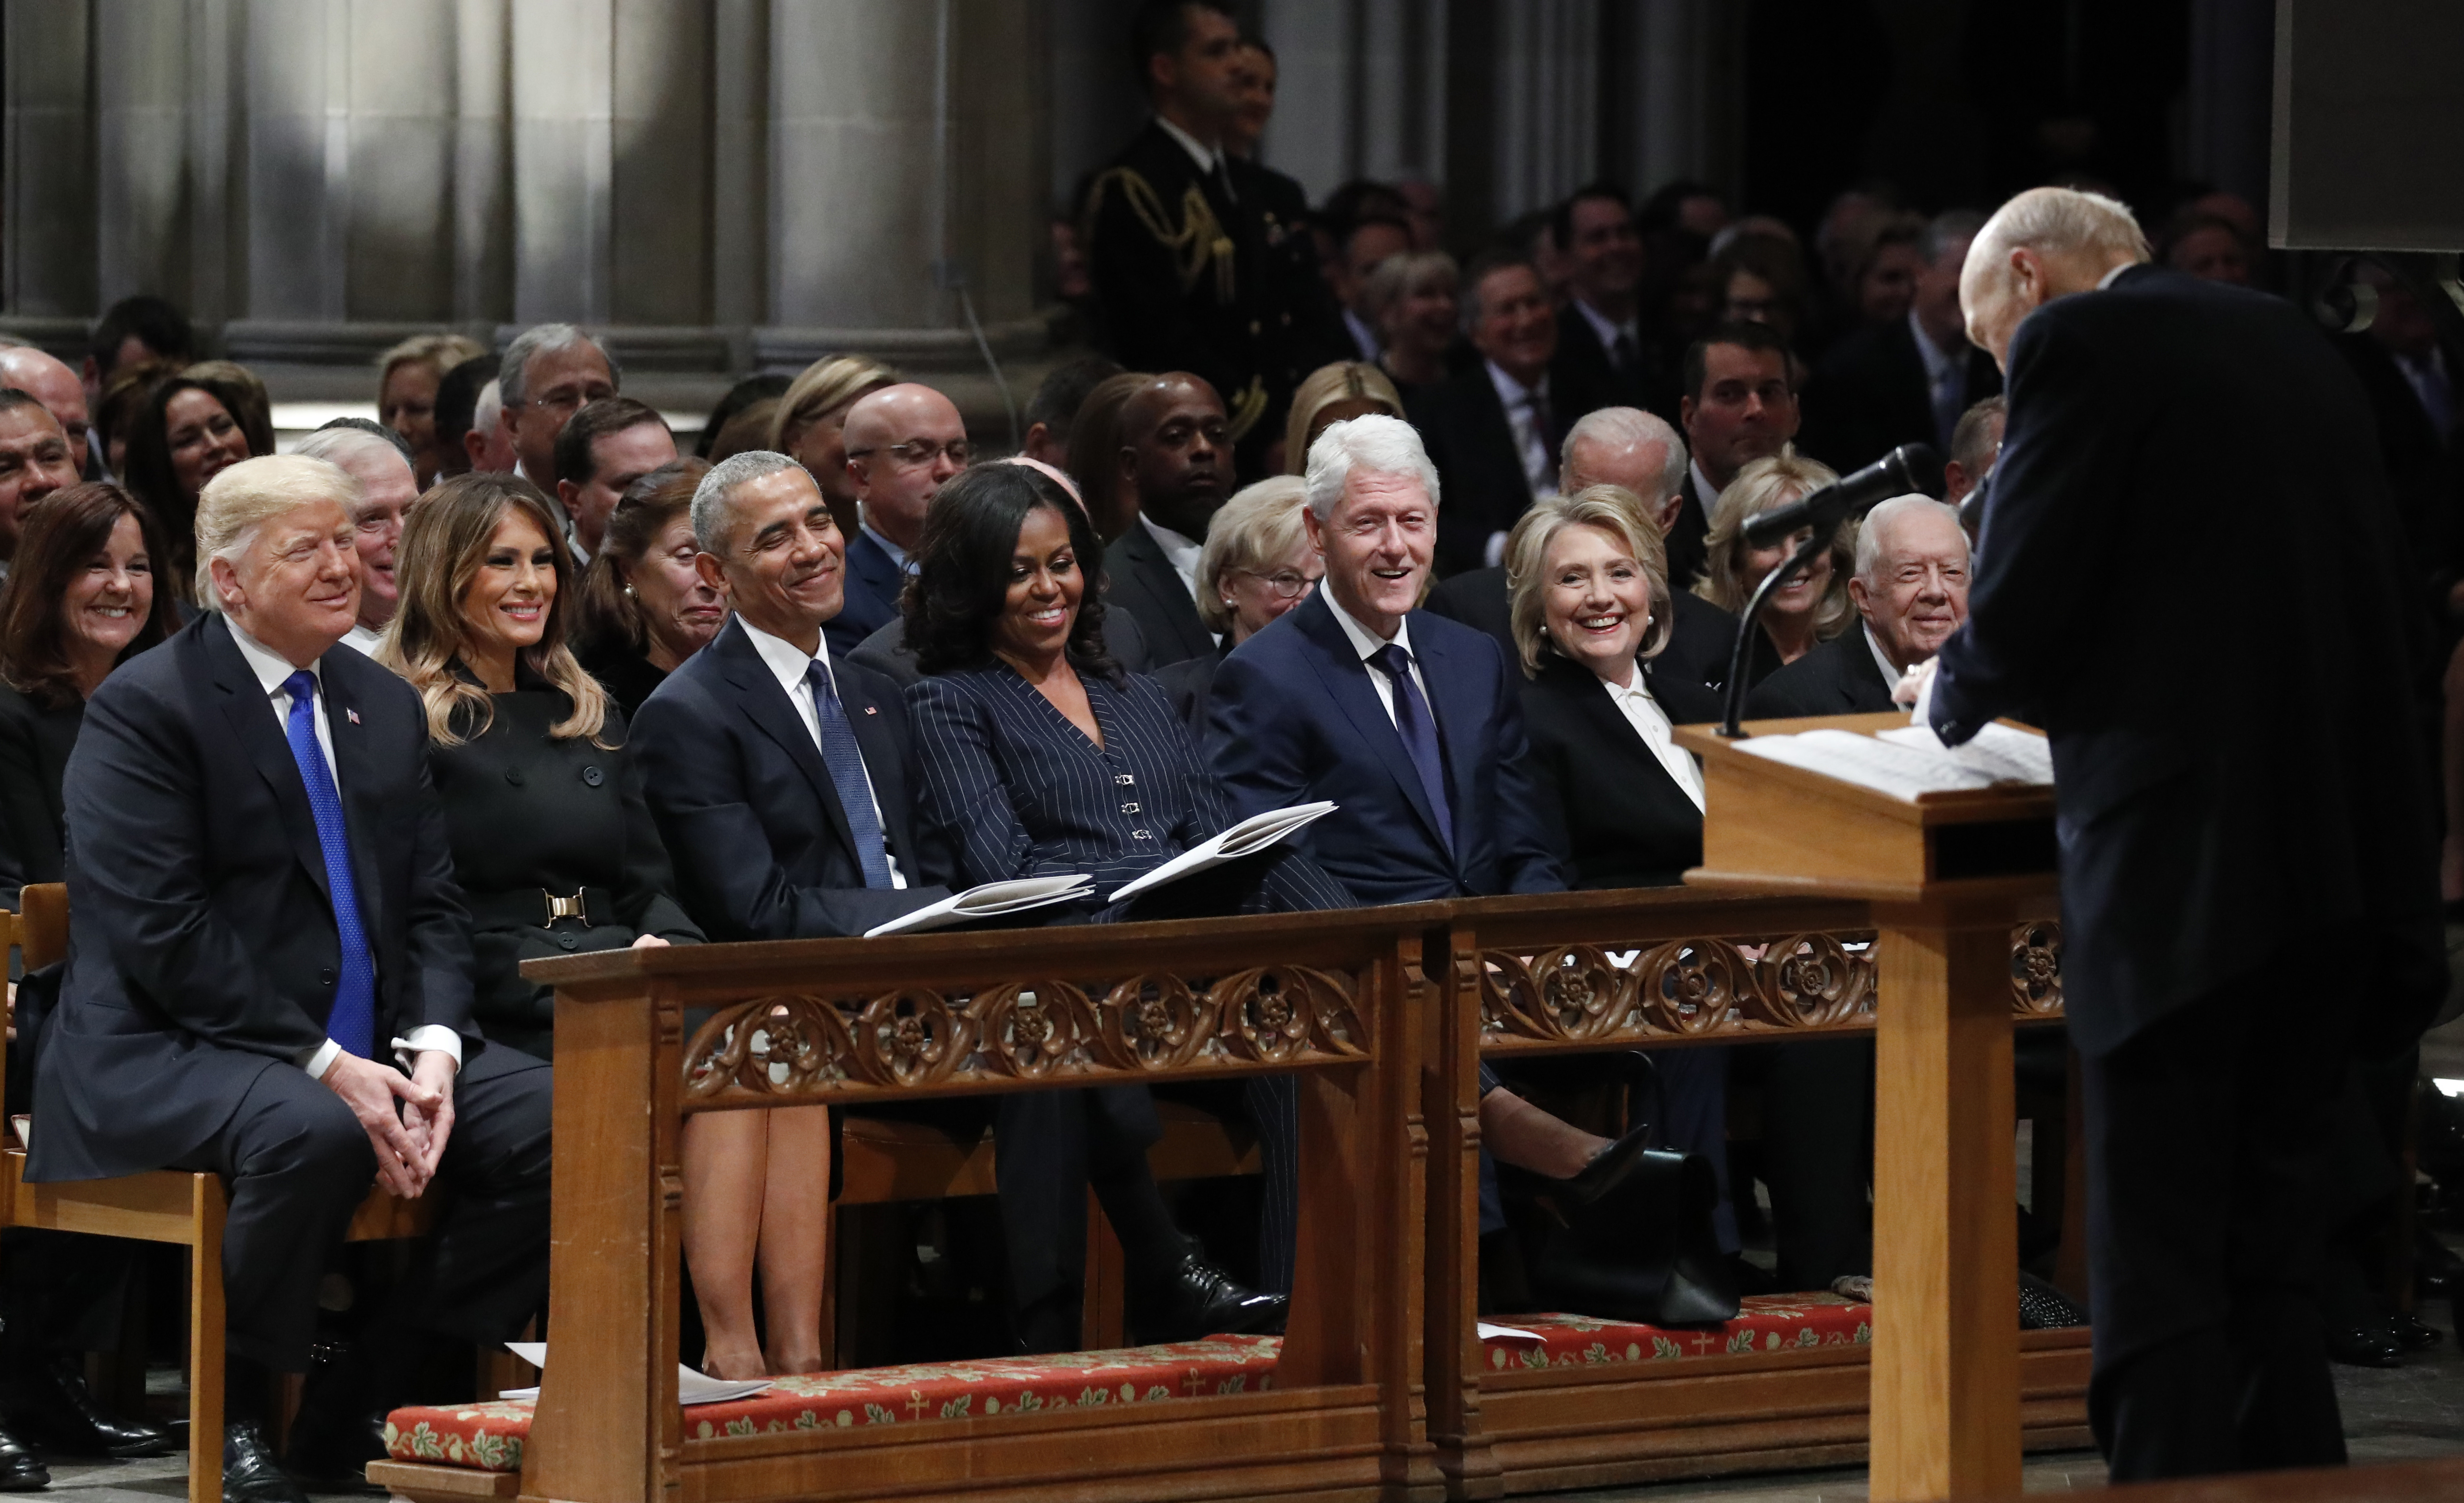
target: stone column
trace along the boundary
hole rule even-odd
[[[185,207],[188,143],[187,51],[190,45],[187,8],[181,0],[96,0],[92,10],[97,212],[95,309],[135,293],[185,295],[188,227]]]
[[[557,320],[603,324],[611,311],[612,144],[616,0],[521,0],[511,7],[512,176],[514,264],[513,319],[521,324]]]
[[[1606,0],[1610,33],[1619,41],[1609,59],[1603,170],[1620,178],[1639,198],[1681,178],[1705,181],[1734,197],[1740,185],[1741,138],[1738,105],[1742,91],[1742,9],[1717,0]]]
[[[606,317],[620,325],[701,326],[712,321],[710,221],[699,209],[711,191],[713,165],[713,16],[705,0],[617,0],[613,32],[610,155],[609,293]]]
[[[347,8],[321,0],[249,0],[245,50],[248,260],[246,277],[248,310],[254,319],[340,322],[349,315],[343,250],[350,208],[349,135],[351,29]]]
[[[1279,102],[1261,149],[1264,162],[1300,180],[1315,203],[1349,179],[1443,178],[1445,2],[1438,0],[1266,0],[1262,31],[1278,54]]]
[[[767,320],[768,0],[715,0],[713,11],[714,74],[711,176],[708,211],[714,320],[722,327],[738,332],[730,363],[739,369],[753,363],[747,330]]]
[[[1551,205],[1595,175],[1597,169],[1600,21],[1598,0],[1518,0],[1500,7],[1497,18],[1494,201],[1496,220],[1502,224],[1529,210]]]
[[[453,317],[462,323],[494,323],[513,316],[513,233],[511,155],[511,22],[508,0],[455,0],[452,140]]]
[[[89,76],[91,32],[86,5],[56,7],[11,6],[0,10],[0,54],[6,56],[6,125],[0,125],[0,227],[5,227],[5,243],[0,243],[0,298],[12,315],[44,318],[79,317],[95,305],[96,278],[96,192]]]
[[[2189,84],[2186,111],[2186,166],[2189,175],[2243,197],[2265,213],[2271,182],[2271,136],[2276,38],[2272,8],[2250,5],[2247,0],[2191,0]]]

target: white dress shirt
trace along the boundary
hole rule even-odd
[[[1693,755],[1674,742],[1671,721],[1649,692],[1643,672],[1636,668],[1629,685],[1621,686],[1604,679],[1600,681],[1609,696],[1655,757],[1699,810],[1705,807],[1705,792],[1701,772]]]
[[[1896,687],[1902,676],[1902,671],[1892,662],[1869,625],[1860,627],[1875,662],[1885,683]]]
[[[1571,298],[1572,306],[1592,328],[1603,351],[1615,365],[1617,339],[1622,338],[1628,341],[1630,351],[1639,359],[1640,347],[1638,317],[1631,317],[1621,323],[1612,321],[1579,297]]]
[[[1382,341],[1377,333],[1355,312],[1347,306],[1342,313],[1343,320],[1362,361],[1375,363],[1382,355]]]
[[[1526,387],[1492,361],[1485,361],[1487,374],[1506,412],[1516,444],[1519,460],[1535,499],[1557,494],[1555,461],[1550,450],[1546,427],[1539,420],[1538,405],[1551,400],[1549,380],[1545,372],[1534,385]]]
[[[1159,547],[1194,600],[1197,594],[1197,573],[1202,551],[1202,544],[1156,522],[1142,512],[1137,520]]]
[[[1368,661],[1388,643],[1348,614],[1330,591],[1323,592],[1331,613],[1368,671],[1368,676],[1392,722],[1396,716],[1394,685],[1383,670]],[[1408,622],[1407,619],[1399,621],[1392,643],[1411,655],[1409,670],[1425,705],[1430,703],[1420,660],[1412,648],[1408,637]]]
[[[287,743],[287,728],[293,698],[286,683],[298,669],[286,659],[257,642],[235,623],[227,621],[234,643],[266,692],[271,708]],[[407,1074],[412,1066],[411,1055],[431,1050],[449,1055],[458,1071],[462,1056],[460,1037],[449,1027],[432,1024],[414,1028],[406,1038],[391,1039],[391,1046]],[[314,681],[317,702],[310,718],[319,750],[339,795],[340,787],[327,706],[321,691],[321,660],[308,668]],[[321,1079],[343,1048],[330,1037],[304,1063],[308,1074]],[[373,977],[377,959],[371,941],[369,961]]]
[[[835,687],[836,674],[829,658],[825,637],[821,639],[818,652],[808,655],[796,645],[755,627],[738,616],[737,620],[765,665],[772,671],[814,742],[817,752],[822,750],[817,708],[807,673],[810,665],[818,661]],[[890,827],[882,817],[876,792],[868,768],[862,769],[869,794],[872,797],[875,821],[886,837]],[[908,886],[894,852],[890,852],[885,848],[893,888],[902,889]]]
[[[916,572],[916,567],[910,559],[905,550],[893,543],[872,526],[868,516],[860,524],[861,532],[885,552],[904,575],[911,575]]]
[[[342,638],[342,643],[364,655],[374,657],[383,640],[383,634],[381,630],[368,627],[355,622]]]

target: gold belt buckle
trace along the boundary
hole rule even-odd
[[[571,918],[582,920],[585,927],[591,926],[585,909],[585,888],[567,896],[560,896],[542,891],[551,924],[561,919]]]

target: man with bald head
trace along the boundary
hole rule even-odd
[[[859,502],[860,528],[846,545],[844,607],[825,628],[834,650],[853,653],[866,638],[899,618],[899,599],[913,568],[908,557],[919,541],[925,514],[941,487],[968,465],[972,453],[961,415],[948,398],[930,386],[907,381],[865,395],[848,409],[844,425],[847,469]]]
[[[42,350],[28,344],[0,348],[0,387],[19,389],[41,403],[58,424],[78,465],[81,478],[100,479],[99,459],[91,451],[89,409],[84,387],[76,370]]]
[[[1235,488],[1233,446],[1224,403],[1208,381],[1185,371],[1161,374],[1133,393],[1122,408],[1119,474],[1137,490],[1139,519],[1107,549],[1108,602],[1136,619],[1155,666],[1216,652],[1218,644],[1196,611],[1196,572],[1210,520]]]

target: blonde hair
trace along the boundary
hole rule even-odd
[[[1285,454],[1286,474],[1305,475],[1312,427],[1322,410],[1336,403],[1362,401],[1376,403],[1388,417],[1402,418],[1403,403],[1390,378],[1378,366],[1359,361],[1339,361],[1317,368],[1300,383],[1291,400],[1287,427]]]
[[[327,499],[341,504],[347,516],[356,517],[362,502],[362,488],[348,473],[327,460],[298,455],[271,455],[235,462],[213,476],[200,493],[194,517],[195,584],[199,600],[209,609],[221,609],[220,598],[213,585],[210,564],[218,558],[236,564],[264,525],[302,506]]]
[[[1752,516],[1835,482],[1838,476],[1827,467],[1789,451],[1747,463],[1714,503],[1706,538],[1707,567],[1694,593],[1733,613],[1742,611],[1754,586],[1745,577],[1744,523]],[[1827,642],[1857,619],[1847,586],[1853,574],[1858,529],[1853,522],[1840,528],[1829,550],[1832,565],[1831,577],[1814,614],[1815,639]]]
[[[1537,677],[1545,651],[1559,650],[1546,634],[1545,598],[1547,550],[1560,533],[1572,526],[1595,526],[1616,537],[1643,571],[1649,589],[1649,621],[1641,638],[1638,659],[1650,659],[1665,649],[1674,628],[1664,544],[1644,512],[1641,499],[1626,488],[1595,484],[1572,495],[1548,496],[1534,503],[1514,525],[1506,546],[1511,628],[1526,676]]]
[[[548,731],[554,739],[586,738],[602,749],[608,701],[599,683],[580,666],[567,644],[567,622],[577,603],[574,564],[543,495],[529,481],[513,475],[474,472],[448,479],[430,490],[407,514],[399,550],[400,604],[375,656],[419,690],[432,742],[451,747],[485,731],[493,720],[493,697],[456,668],[470,634],[462,603],[503,520],[517,512],[537,525],[553,556],[556,588],[539,643],[519,651],[519,661],[566,696],[572,709]]]
[[[488,351],[479,341],[462,334],[442,333],[412,336],[396,344],[378,358],[380,372],[379,393],[382,400],[383,389],[398,367],[412,363],[425,364],[440,377],[457,365],[485,355]]]
[[[1210,522],[1196,574],[1197,606],[1201,620],[1212,633],[1229,633],[1233,624],[1233,611],[1222,600],[1221,581],[1226,574],[1238,570],[1261,570],[1287,553],[1308,535],[1303,516],[1307,499],[1306,482],[1298,475],[1281,475],[1259,481],[1239,490],[1218,510]]]
[[[799,374],[776,403],[765,443],[753,447],[787,453],[805,428],[872,392],[899,382],[899,374],[886,363],[864,355],[840,355],[820,358]]]

